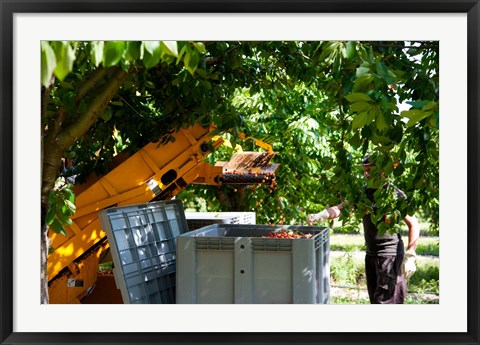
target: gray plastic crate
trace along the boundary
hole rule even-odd
[[[100,221],[109,241],[114,265],[114,274],[117,285],[121,292],[124,303],[129,304],[168,304],[175,303],[176,263],[176,245],[175,238],[188,230],[183,207],[181,200],[168,200],[106,209],[99,212]]]
[[[256,212],[185,212],[185,214],[189,230],[189,231],[196,230],[200,228],[214,224],[256,224]]]
[[[325,304],[329,302],[330,291],[329,240],[329,228],[323,227],[289,226],[249,225],[229,224],[215,224],[180,235],[177,239],[177,270],[176,303],[219,303],[228,304],[241,303],[282,304],[299,303],[308,304]],[[278,239],[261,237],[282,229],[286,229],[312,234],[312,238],[292,239]]]

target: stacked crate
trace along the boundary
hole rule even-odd
[[[106,232],[111,249],[116,283],[121,292],[124,303],[129,304],[164,304],[175,303],[176,279],[176,237],[188,231],[188,229],[181,200],[170,200],[106,209],[98,213],[103,228]]]
[[[214,224],[256,224],[256,212],[185,212],[185,216],[187,221],[189,231],[196,230],[200,228]]]

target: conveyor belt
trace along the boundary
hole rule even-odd
[[[224,174],[233,173],[274,173],[279,164],[269,164],[270,160],[277,154],[274,152],[269,153],[265,152],[241,152],[235,154],[230,160],[229,162],[224,165]]]
[[[270,184],[275,178],[275,172],[280,164],[269,164],[270,161],[276,153],[272,152],[267,153],[263,152],[242,152],[240,153],[236,153],[229,162],[224,165],[221,180],[223,184],[256,184],[254,183]]]

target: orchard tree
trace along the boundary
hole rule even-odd
[[[236,42],[135,42],[111,41],[106,42],[42,42],[42,257],[44,302],[48,301],[45,272],[48,244],[46,224],[54,231],[61,232],[75,210],[74,197],[67,185],[58,180],[59,175],[76,175],[79,184],[91,173],[103,174],[109,171],[112,159],[119,152],[134,152],[152,140],[167,143],[178,129],[196,123],[209,124],[213,122],[232,144],[233,148],[223,147],[207,158],[212,161],[229,159],[237,143],[247,150],[256,150],[251,140],[239,141],[236,135],[239,131],[272,144],[277,154],[274,159],[281,165],[277,172],[277,188],[235,188],[230,186],[210,187],[191,186],[179,196],[193,206],[201,200],[212,210],[256,210],[258,223],[303,223],[307,214],[341,201],[349,205],[341,217],[346,224],[354,223],[368,208],[362,192],[361,170],[356,165],[366,153],[374,153],[377,167],[373,174],[379,176],[382,172],[409,195],[409,201],[399,206],[388,188],[378,193],[379,217],[389,213],[394,219],[421,210],[429,215],[438,216],[438,42]],[[382,231],[391,231],[399,224],[382,225]],[[64,161],[73,161],[74,165],[65,171]],[[399,103],[408,104],[408,109],[398,109]]]
[[[404,190],[409,197],[408,202],[400,203],[390,188],[380,189],[376,196],[379,207],[376,217],[380,220],[387,213],[391,223],[380,223],[380,231],[395,231],[404,215],[419,212],[430,221],[434,229],[438,228],[438,44],[434,42],[274,42],[256,46],[255,53],[248,55],[248,49],[243,50],[241,63],[232,58],[228,77],[237,80],[245,80],[246,71],[253,70],[256,77],[247,78],[243,86],[236,89],[232,102],[245,119],[242,125],[251,136],[268,141],[279,154],[275,158],[280,164],[277,174],[278,190],[250,188],[238,194],[233,187],[223,186],[223,193],[244,202],[228,203],[242,211],[256,210],[259,223],[303,223],[308,213],[317,212],[327,206],[343,202],[351,207],[345,207],[341,219],[345,228],[354,229],[366,211],[372,211],[363,191],[364,186],[363,169],[357,166],[366,154],[373,154],[377,164],[372,172],[375,176],[369,183],[385,183],[377,177],[383,172],[387,179]],[[205,199],[211,210],[224,210],[226,203],[219,203],[212,195],[219,195],[218,188],[202,188],[195,186],[180,195],[192,207]]]

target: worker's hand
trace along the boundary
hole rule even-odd
[[[308,215],[307,220],[308,225],[312,225],[312,224],[324,221],[330,218],[329,212],[326,209],[316,214],[312,214]]]
[[[402,273],[407,279],[409,278],[415,273],[416,269],[415,261],[416,259],[416,254],[414,250],[410,249],[405,252],[404,259],[403,259],[401,267]]]

